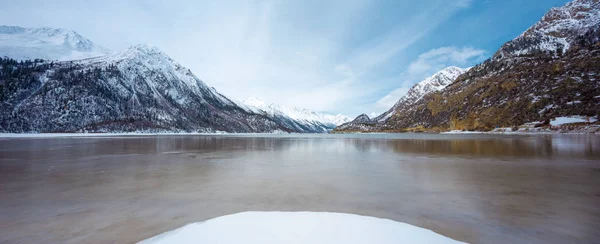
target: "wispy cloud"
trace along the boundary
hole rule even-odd
[[[402,86],[398,88],[389,93],[379,100],[377,101],[376,105],[378,110],[381,111],[386,111],[392,107],[397,101],[409,91],[410,87],[408,86]]]
[[[59,27],[74,29],[97,43],[119,51],[132,44],[147,43],[157,46],[175,59],[191,69],[195,74],[220,92],[237,100],[255,96],[284,105],[302,107],[318,111],[340,112],[352,115],[373,110],[374,98],[381,96],[383,90],[390,85],[379,81],[383,79],[392,80],[398,72],[387,73],[382,71],[383,67],[400,71],[408,68],[395,64],[394,60],[407,55],[406,51],[418,44],[435,29],[461,10],[470,6],[471,0],[460,0],[449,4],[447,0],[398,1],[342,0],[320,1],[316,0],[294,1],[261,0],[255,1],[236,0],[208,1],[177,0],[169,1],[128,1],[108,0],[100,2],[80,2],[68,0],[59,0],[51,2],[40,0],[8,2],[0,11],[0,21],[7,24]],[[415,64],[414,69],[426,69],[425,64]]]
[[[471,6],[471,5],[473,1],[474,0],[456,0],[454,4],[455,4],[460,7],[465,8]]]
[[[434,28],[460,10],[470,5],[470,0],[463,0],[458,3],[448,5],[446,1],[431,3],[431,7],[421,12],[410,16],[406,21],[379,37],[374,38],[362,46],[355,49],[352,56],[345,61],[344,65],[346,65],[359,74],[367,73],[376,67],[387,61],[415,43],[420,40]]]
[[[485,52],[484,50],[467,47],[460,48],[454,47],[440,47],[442,48],[433,49],[419,55],[418,59],[411,63],[408,68],[408,74],[418,76],[438,71],[443,68],[453,65],[461,66],[474,59],[481,60],[484,56]]]

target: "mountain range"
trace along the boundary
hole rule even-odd
[[[40,28],[26,28],[10,26],[0,26],[0,66],[0,132],[117,132],[132,131],[155,132],[169,131],[202,132],[279,132],[318,133],[327,132],[348,119],[343,116],[325,115],[299,109],[287,109],[279,106],[257,107],[235,102],[226,97],[207,85],[190,71],[157,48],[149,45],[136,45],[122,52],[113,52],[96,44],[74,32],[62,29]]]
[[[373,118],[363,114],[351,121],[345,116],[318,113],[304,109],[269,104],[256,98],[240,102],[228,98],[209,86],[185,67],[154,46],[137,45],[120,52],[115,52],[100,46],[73,31],[62,29],[0,26],[0,132],[123,132],[127,131],[156,132],[287,132],[310,133],[357,131],[378,132],[473,130],[487,131],[500,127],[516,127],[526,124],[548,126],[551,120],[559,117],[576,116],[597,121],[600,113],[600,0],[575,0],[561,7],[551,9],[536,23],[512,40],[501,46],[491,58],[471,68],[448,67],[417,83],[391,108],[382,114]]]
[[[488,131],[500,127],[517,127],[526,123],[536,123],[540,126],[546,126],[554,118],[565,116],[579,116],[597,120],[600,112],[600,0],[575,0],[561,7],[551,9],[543,18],[517,37],[503,45],[491,58],[469,69],[462,70],[450,67],[417,84],[389,110],[373,119],[363,114],[353,121],[337,127],[335,131],[382,131],[386,132],[472,130]],[[430,86],[435,77],[444,77],[438,85]],[[456,71],[448,75],[448,69]],[[424,90],[420,87],[431,87]]]
[[[291,128],[294,128],[301,131],[308,131],[317,133],[330,131],[337,127],[337,126],[350,121],[349,117],[339,114],[335,115],[315,112],[310,110],[293,107],[287,107],[276,104],[269,104],[255,97],[252,97],[242,102],[247,111],[261,114],[270,118],[276,119],[279,123],[284,124]]]

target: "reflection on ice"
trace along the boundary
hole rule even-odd
[[[0,243],[132,243],[186,224],[244,211],[302,211],[351,213],[388,219],[429,229],[453,239],[473,243],[590,243],[600,239],[597,227],[600,223],[600,191],[600,137],[592,135],[484,135],[370,134],[366,135],[237,135],[183,136],[141,136],[94,138],[44,138],[0,139]]]

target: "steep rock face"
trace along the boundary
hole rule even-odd
[[[501,58],[517,56],[532,55],[540,53],[554,53],[558,52],[561,54],[567,51],[578,36],[585,34],[589,28],[597,27],[600,22],[600,0],[575,0],[562,7],[553,8],[543,16],[541,20],[532,26],[518,37],[503,45],[496,54],[496,58]]]
[[[90,58],[107,55],[111,52],[107,49],[102,47],[83,37],[74,31],[62,29],[44,28],[26,28],[15,26],[0,26],[0,57],[8,57],[19,60],[39,59],[64,61]]]
[[[492,58],[470,69],[441,91],[428,94],[413,104],[393,113],[388,119],[365,127],[364,131],[433,131],[456,130],[488,130],[498,127],[516,126],[529,122],[549,120],[556,117],[573,115],[590,116],[598,116],[600,109],[600,24],[599,12],[600,5],[598,0],[576,0],[560,8],[554,8],[526,32],[503,46]]]
[[[275,104],[268,104],[258,98],[252,97],[243,102],[243,107],[247,109],[250,112],[261,114],[274,120],[281,124],[300,132],[315,133],[324,133],[332,130],[337,126],[350,120],[345,116],[340,114],[336,115],[318,113],[306,109],[285,107]]]
[[[369,115],[363,114],[362,114],[358,116],[353,120],[352,119],[351,123],[370,123],[371,121],[371,119],[367,116]]]
[[[372,120],[369,116],[365,114],[361,114],[351,121],[343,124],[334,129],[336,130],[334,131],[364,131],[369,130],[369,128],[376,124],[376,121]]]
[[[2,59],[0,71],[0,132],[70,132],[93,131],[99,132],[138,131],[197,131],[258,132],[293,131],[264,116],[246,111],[205,84],[188,70],[154,47],[143,45],[139,45],[130,48],[124,52],[86,60],[63,62],[16,62],[10,59]]]
[[[488,130],[498,127],[516,126],[529,122],[549,120],[556,117],[574,115],[597,116],[600,106],[600,89],[598,68],[600,64],[600,54],[598,46],[582,47],[574,44],[562,57],[544,56],[521,57],[498,61],[488,61],[474,68],[448,87],[440,92],[432,94],[414,105],[403,113],[398,114],[380,127],[395,130],[419,127],[423,129],[444,130]]]

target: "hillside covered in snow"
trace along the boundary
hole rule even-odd
[[[144,45],[137,45],[119,53],[90,59],[60,62],[17,62],[11,59],[0,59],[0,116],[0,129],[4,132],[82,132],[167,131],[208,132],[215,131],[240,132],[266,132],[281,131],[294,132],[263,116],[246,111],[208,86],[189,71],[155,47]]]
[[[252,97],[242,102],[243,106],[247,111],[261,114],[289,127],[302,131],[317,133],[327,132],[332,130],[337,126],[350,120],[348,117],[340,114],[336,115],[320,113],[304,109],[293,107],[287,107],[276,104],[269,104],[255,97]]]
[[[22,133],[27,132],[199,132],[292,132],[305,133],[326,132],[338,125],[333,123],[339,117],[319,114],[310,111],[277,107],[279,111],[259,109],[237,104],[207,85],[190,71],[157,48],[149,45],[135,45],[121,52],[111,52],[94,44],[73,31],[45,28],[35,29],[1,26],[0,31],[0,70],[0,132]]]

